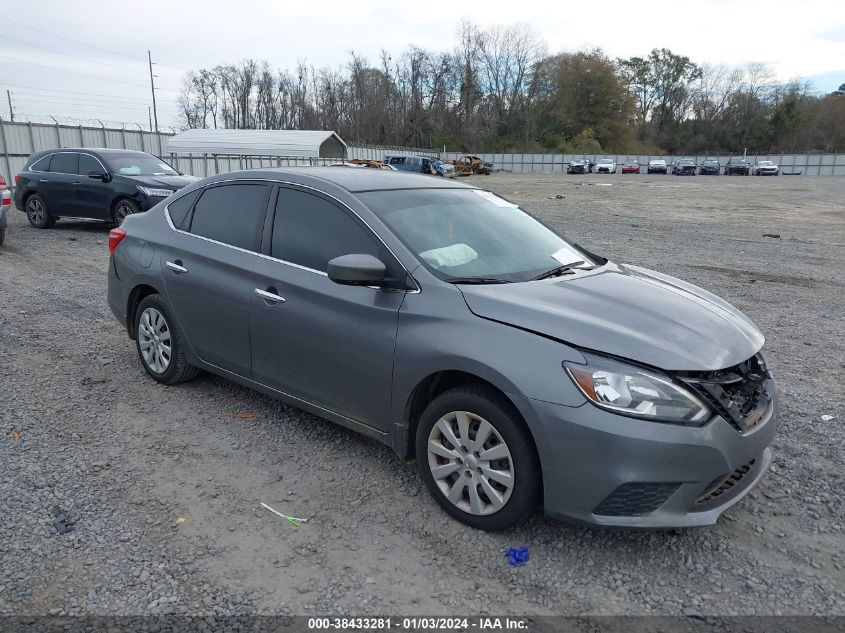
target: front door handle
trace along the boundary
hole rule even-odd
[[[254,291],[256,295],[269,302],[276,303],[284,303],[285,299],[279,295],[275,293],[276,288],[272,288],[265,290],[259,288],[255,288]]]
[[[177,259],[175,262],[166,261],[166,266],[173,271],[177,273],[187,273],[188,269],[182,265],[182,261]]]

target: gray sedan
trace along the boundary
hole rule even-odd
[[[767,469],[776,428],[777,388],[761,351],[765,338],[747,317],[718,297],[683,281],[636,266],[617,264],[571,243],[514,204],[490,192],[443,179],[375,170],[303,169],[256,170],[219,175],[188,186],[147,212],[133,215],[110,234],[109,304],[135,344],[144,370],[157,382],[171,385],[193,378],[202,370],[218,374],[386,443],[402,458],[416,457],[421,475],[437,503],[455,518],[480,529],[502,529],[524,520],[540,503],[550,516],[592,524],[661,528],[708,525],[749,492]]]

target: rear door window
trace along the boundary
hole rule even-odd
[[[54,173],[69,174],[77,175],[78,161],[79,154],[70,152],[54,153],[50,166],[50,171]]]
[[[270,186],[263,184],[240,183],[212,187],[205,189],[196,204],[190,222],[190,232],[225,244],[252,251],[259,251],[260,233],[263,226]]]

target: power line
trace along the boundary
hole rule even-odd
[[[127,54],[99,47],[63,36],[58,34],[43,30],[7,17],[0,17],[0,20],[12,23],[22,27],[55,37],[83,46],[96,50],[114,55],[123,57],[135,61],[142,61]],[[184,69],[164,64],[162,65],[179,71],[185,73]]]
[[[3,82],[3,84],[17,88],[22,88],[28,90],[33,90],[39,92],[61,93],[81,95],[87,97],[92,96],[107,97],[115,99],[119,99],[130,98],[117,95],[111,95],[100,93],[78,92],[80,91],[64,90],[50,89]],[[178,103],[175,101],[167,99],[163,101],[174,103]],[[137,99],[146,103],[146,99]]]
[[[73,106],[78,105],[93,105],[111,107],[136,107],[147,108],[148,106],[145,102],[141,101],[129,102],[119,102],[100,100],[82,100],[62,98],[63,99],[49,98],[45,98],[41,95],[30,96],[16,91],[14,99],[16,102],[20,99],[27,102],[32,101],[40,103],[53,103],[64,104]],[[159,105],[160,108],[179,110],[179,105]]]
[[[140,87],[139,84],[135,84],[114,79],[107,78],[100,76],[90,75],[90,74],[67,70],[59,67],[42,64],[4,55],[0,55],[0,58],[8,59],[12,61],[16,61],[20,63],[28,64],[62,72],[96,79],[104,81],[109,81],[114,83],[118,83],[135,87]]]
[[[103,65],[107,66],[128,72],[140,74],[143,71],[130,69],[128,67],[111,64],[100,60],[74,55],[70,53],[63,53],[63,52],[36,44],[20,40],[4,35],[3,39],[15,42],[50,52],[59,55],[99,65]]]

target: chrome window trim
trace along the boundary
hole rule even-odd
[[[106,174],[109,174],[108,170],[100,159],[96,156],[86,151],[68,150],[64,151],[56,151],[44,156],[36,161],[36,164],[49,157],[55,156],[57,154],[67,154],[74,153],[78,155],[86,155],[96,160],[103,169]],[[73,173],[36,170],[30,168],[28,171],[35,173],[53,173],[61,175],[87,176],[87,174],[81,174]]]
[[[263,182],[271,184],[290,185],[310,190],[330,198],[346,209],[362,222],[399,264],[405,272],[408,278],[412,280],[415,288],[403,291],[410,293],[421,293],[421,287],[402,262],[367,221],[340,199],[318,188],[294,182],[262,178],[243,178],[241,179],[230,179],[217,181],[203,185],[191,191],[201,190],[214,185],[226,183],[234,183]],[[169,202],[164,206],[164,214],[169,226],[173,231],[212,243],[227,247],[235,250],[326,277],[329,275],[325,272],[261,253],[245,249],[176,228],[169,214]],[[365,286],[370,288],[389,291],[397,289],[374,286]]]

